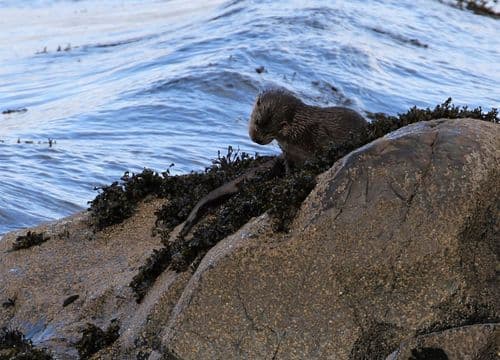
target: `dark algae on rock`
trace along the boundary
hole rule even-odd
[[[117,320],[112,320],[106,331],[94,325],[89,323],[86,328],[82,332],[82,337],[75,346],[78,351],[81,360],[89,359],[92,355],[114,343],[119,336],[120,327]]]
[[[169,173],[165,174],[161,195],[170,201],[157,212],[157,220],[156,225],[159,231],[163,232],[164,238],[176,226],[183,222],[200,199],[216,188],[235,179],[243,174],[249,169],[269,159],[270,158],[260,157],[252,158],[248,154],[235,151],[230,145],[226,155],[221,155],[219,151],[218,156],[206,170],[202,173],[193,172],[187,175],[175,176],[169,176]]]
[[[26,339],[23,333],[15,329],[9,329],[4,327],[0,329],[0,360],[51,360],[52,356],[44,349],[38,349],[34,348],[30,340]]]
[[[15,250],[25,249],[29,248],[33,246],[39,245],[46,241],[51,237],[44,233],[39,233],[28,231],[26,235],[17,236],[16,240],[13,244],[12,249]]]
[[[394,116],[377,113],[368,113],[372,120],[361,139],[331,146],[328,150],[316,155],[315,159],[289,173],[285,172],[281,158],[255,157],[235,151],[229,146],[227,155],[218,157],[205,172],[194,172],[185,175],[171,176],[168,171],[160,175],[150,170],[131,176],[127,172],[120,182],[101,188],[101,193],[91,203],[90,211],[97,229],[121,222],[132,214],[139,201],[149,195],[167,198],[166,204],[157,211],[156,232],[161,235],[164,247],[154,251],[130,284],[139,302],[157,277],[169,266],[176,271],[186,271],[191,264],[194,270],[204,254],[220,240],[233,233],[252,218],[267,212],[273,217],[274,230],[286,232],[302,202],[314,187],[316,176],[330,168],[336,161],[357,148],[404,126],[418,122],[444,118],[470,118],[499,123],[498,113],[495,108],[485,114],[481,107],[472,109],[455,106],[450,98],[433,109],[411,108],[408,112]],[[171,231],[186,220],[198,201],[215,189],[248,173],[269,161],[274,161],[276,165],[266,167],[241,181],[236,191],[218,198],[204,210],[200,220],[193,225],[187,233],[181,233],[172,238]]]
[[[270,159],[265,157],[249,158],[247,154],[235,155],[230,147],[227,155],[214,161],[213,167],[204,174],[208,177],[200,181],[202,175],[194,173],[183,177],[171,177],[170,182],[178,180],[181,184],[186,181],[199,181],[183,190],[171,193],[167,204],[157,212],[157,225],[160,230],[165,247],[154,252],[129,285],[134,289],[138,301],[140,301],[154,281],[168,266],[177,271],[186,271],[191,264],[195,268],[205,253],[219,241],[237,230],[252,218],[268,211],[274,217],[273,226],[278,231],[286,231],[301,203],[315,185],[314,176],[309,168],[291,173],[286,176],[282,159]],[[265,167],[243,182],[238,191],[233,195],[222,199],[220,203],[207,210],[203,217],[193,228],[188,237],[180,236],[172,241],[170,231],[185,220],[199,199],[213,189],[237,177],[250,168],[256,168],[268,161],[274,161],[273,166]],[[211,179],[220,172],[223,179]],[[179,188],[179,184],[174,184],[175,188]],[[193,197],[193,193],[199,194]]]
[[[235,231],[250,218],[262,213],[262,199],[257,206],[255,195],[259,191],[254,187],[249,191],[247,182],[242,188],[243,194],[239,193],[228,199],[221,198],[216,200],[226,200],[217,207],[205,211],[209,213],[198,225],[194,231],[193,241],[184,242],[182,238],[170,243],[170,232],[186,219],[197,202],[212,190],[241,176],[248,170],[271,160],[267,157],[251,157],[247,154],[235,151],[230,146],[226,155],[219,154],[210,167],[206,169],[204,173],[191,173],[186,175],[174,176],[165,175],[160,196],[168,198],[167,203],[157,211],[156,232],[160,233],[165,247],[154,251],[144,266],[140,268],[130,285],[134,289],[138,301],[140,301],[154,281],[171,263],[177,271],[185,270],[190,263],[202,253],[214,245],[221,238]],[[271,169],[255,177],[254,182],[263,177],[268,176],[275,170]],[[247,192],[254,191],[253,196]],[[243,204],[240,199],[246,199]]]
[[[452,98],[448,98],[446,101],[432,109],[428,108],[424,109],[420,109],[415,106],[410,109],[405,113],[397,116],[389,116],[385,114],[377,113],[368,113],[368,115],[373,121],[369,126],[367,140],[371,141],[388,133],[410,124],[422,121],[427,121],[444,118],[450,119],[465,118],[470,118],[492,122],[496,123],[500,123],[498,116],[498,110],[494,108],[486,114],[481,107],[470,109],[466,106],[460,107],[452,104]]]
[[[130,175],[127,171],[121,179],[121,182],[113,182],[112,185],[95,188],[102,191],[94,200],[90,201],[90,210],[94,226],[99,230],[111,225],[119,223],[133,214],[139,201],[152,194],[159,196],[163,179],[161,175],[149,169],[145,169],[142,173]]]
[[[171,251],[168,247],[164,247],[159,249],[154,249],[152,255],[150,255],[145,264],[141,266],[138,272],[134,277],[130,284],[130,286],[133,290],[137,301],[140,302],[146,294],[148,290],[153,284],[156,279],[168,266],[172,258]]]

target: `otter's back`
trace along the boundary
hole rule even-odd
[[[343,107],[331,107],[323,108],[312,106],[307,106],[297,112],[294,120],[305,124],[313,134],[310,138],[315,144],[315,148],[325,146],[331,143],[340,143],[348,141],[354,138],[358,138],[364,131],[367,125],[366,120],[358,113],[351,109]]]

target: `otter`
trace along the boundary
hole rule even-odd
[[[270,89],[259,94],[254,105],[249,124],[249,133],[251,140],[264,146],[276,139],[282,150],[288,169],[301,165],[308,160],[312,159],[328,146],[339,144],[349,141],[356,141],[364,134],[368,123],[360,114],[351,109],[337,106],[324,108],[305,104],[290,91],[282,89]]]
[[[292,93],[281,89],[272,89],[263,92],[258,96],[252,112],[249,127],[250,138],[255,142],[262,145],[268,144],[275,138],[283,151],[285,163],[283,167],[283,158],[271,158],[257,166],[248,170],[237,178],[213,190],[199,201],[192,210],[185,222],[176,227],[170,235],[173,242],[178,236],[184,238],[203,215],[207,208],[238,192],[245,183],[249,180],[258,178],[260,173],[270,171],[273,176],[278,176],[298,165],[313,158],[316,154],[332,144],[340,144],[347,141],[354,141],[364,133],[367,123],[363,117],[353,110],[342,107],[333,107],[323,108],[305,104]]]

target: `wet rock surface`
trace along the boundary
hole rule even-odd
[[[12,251],[12,244],[27,231],[7,234],[0,242],[0,301],[10,305],[0,307],[0,326],[20,329],[35,346],[46,347],[60,359],[78,359],[77,343],[88,324],[104,330],[113,322],[119,323],[118,337],[92,356],[105,359],[168,358],[193,359],[240,358],[272,359],[315,358],[355,359],[420,359],[429,354],[454,358],[464,349],[470,349],[472,358],[497,352],[499,315],[498,258],[498,234],[500,209],[500,131],[497,124],[470,120],[435,120],[404,127],[351,153],[317,178],[317,185],[302,205],[288,233],[275,233],[268,213],[254,218],[234,234],[221,241],[206,254],[197,268],[178,273],[167,269],[156,280],[141,302],[137,303],[129,283],[150,254],[161,246],[160,238],[151,236],[156,212],[166,201],[158,199],[140,202],[132,217],[98,232],[91,229],[87,213],[30,230],[51,238],[31,248]]]

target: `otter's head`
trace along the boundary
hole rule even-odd
[[[280,89],[270,89],[259,94],[254,105],[249,124],[249,134],[252,141],[262,145],[268,144],[277,137],[283,128],[293,121],[296,108],[302,102],[288,91]]]

